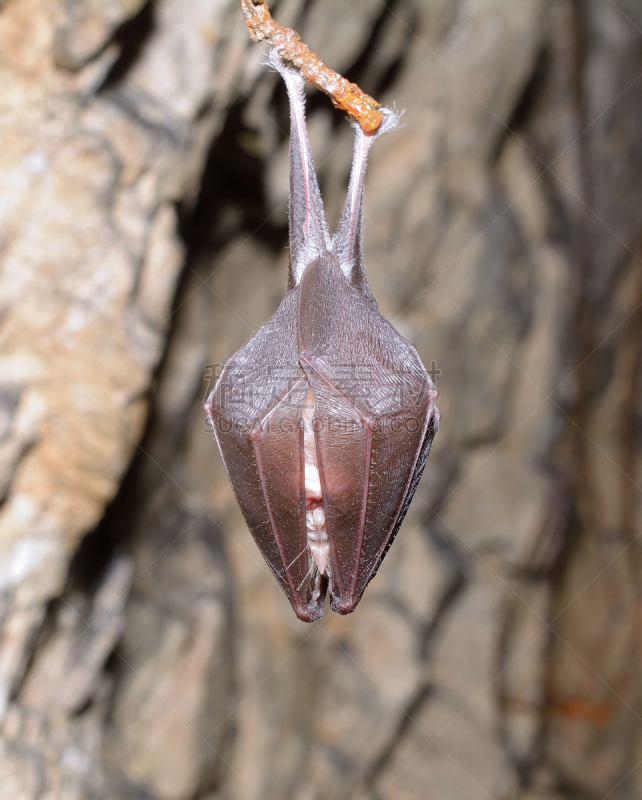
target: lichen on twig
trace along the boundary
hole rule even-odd
[[[383,120],[383,115],[378,103],[359,88],[325,65],[301,40],[299,35],[292,29],[280,26],[271,16],[267,3],[263,0],[239,0],[251,38],[255,41],[266,40],[276,49],[282,59],[299,70],[305,79],[330,96],[334,105],[350,114],[359,124],[365,133],[371,134],[377,131]]]

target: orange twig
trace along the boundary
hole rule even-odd
[[[305,79],[330,96],[334,105],[350,114],[360,125],[364,132],[368,134],[374,133],[382,123],[383,119],[379,104],[371,97],[362,92],[360,88],[329,68],[301,41],[299,36],[294,30],[280,26],[272,19],[267,3],[263,0],[239,0],[252,40],[257,41],[267,40],[277,51],[283,60],[297,68]]]

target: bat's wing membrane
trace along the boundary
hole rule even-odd
[[[289,293],[275,314],[228,362],[206,406],[235,495],[256,543],[300,618],[309,621],[322,615],[325,596],[312,600],[309,582],[305,580],[309,567],[305,518],[302,412],[309,385],[298,363],[296,336],[296,305],[293,293]]]
[[[308,266],[301,280],[298,309],[299,358],[315,398],[315,426],[323,499],[330,542],[332,609],[346,614],[354,609],[399,528],[426,459],[437,414],[435,407],[436,392],[413,347],[382,317],[375,304],[345,277],[334,254],[327,254]]]

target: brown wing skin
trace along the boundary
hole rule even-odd
[[[375,576],[377,571],[394,540],[404,519],[418,484],[422,476],[430,451],[434,436],[437,431],[440,417],[439,411],[435,408],[429,416],[429,421],[423,441],[407,492],[390,535],[382,545],[379,552],[374,569],[369,573],[368,582]]]
[[[309,581],[304,580],[310,567],[305,523],[305,504],[301,413],[309,387],[304,374],[299,365],[296,338],[296,302],[294,293],[289,292],[274,315],[228,362],[206,406],[235,496],[258,547],[290,601],[295,612],[302,620],[310,621],[323,615],[325,595],[313,602]]]
[[[330,541],[332,610],[349,614],[355,607],[398,530],[421,473],[432,439],[431,419],[436,418],[436,392],[414,348],[382,317],[372,297],[356,289],[341,271],[336,257],[329,253],[313,261],[304,272],[298,294],[298,333],[299,359],[315,397],[315,426],[323,496]]]

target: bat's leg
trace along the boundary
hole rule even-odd
[[[347,197],[337,233],[334,238],[332,248],[339,261],[342,270],[348,279],[357,287],[370,294],[363,262],[361,239],[362,229],[362,214],[364,186],[368,155],[371,145],[378,135],[395,127],[398,121],[398,115],[388,109],[381,109],[384,113],[384,121],[375,134],[365,134],[359,125],[355,126],[355,137],[351,172]]]
[[[284,64],[276,50],[270,52],[270,61],[284,79],[289,97],[291,120],[290,143],[290,206],[289,210],[290,250],[290,264],[289,285],[291,289],[299,283],[304,270],[309,262],[330,248],[331,240],[325,219],[324,208],[310,151],[305,114],[304,79],[298,71]]]

